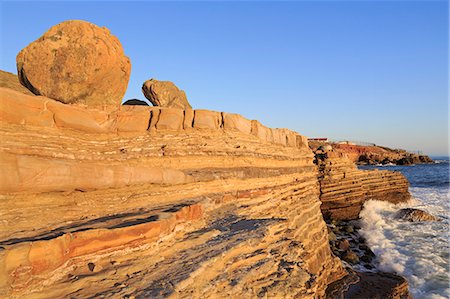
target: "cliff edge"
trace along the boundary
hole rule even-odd
[[[237,114],[190,108],[187,104],[180,108],[118,105],[127,85],[131,66],[118,41],[108,30],[80,21],[70,21],[56,26],[18,54],[17,64],[20,82],[34,93],[29,94],[8,75],[8,82],[0,87],[0,209],[0,297],[16,298],[267,298],[357,298],[363,294],[367,298],[409,298],[407,283],[403,278],[387,273],[356,273],[330,250],[332,235],[323,219],[343,220],[356,219],[365,200],[375,199],[399,202],[409,199],[407,182],[401,174],[385,171],[360,171],[343,154],[336,151],[311,151],[306,137],[288,129],[273,129]],[[115,68],[110,72],[96,58],[99,53],[108,53],[106,60]],[[51,66],[51,77],[43,66]]]

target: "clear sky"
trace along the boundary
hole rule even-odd
[[[144,99],[140,88],[146,79],[170,80],[185,91],[193,107],[238,113],[272,127],[286,127],[308,136],[373,142],[377,144],[412,150],[419,150],[432,155],[448,155],[448,14],[448,1],[352,1],[228,2],[151,2],[147,1],[93,2],[11,2],[1,2],[1,54],[0,69],[16,73],[15,57],[21,49],[39,37],[51,26],[68,19],[83,19],[107,27],[119,38],[132,64],[132,72],[125,99],[134,98]]]

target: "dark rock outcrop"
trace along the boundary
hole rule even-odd
[[[145,106],[149,106],[147,102],[137,99],[131,99],[126,101],[121,105],[134,105]]]
[[[90,106],[119,105],[126,90],[130,74],[131,66],[129,58],[125,56],[123,49],[118,39],[110,33],[107,28],[102,28],[85,21],[74,20],[63,22],[51,28],[41,37],[24,48],[17,56],[17,67],[20,83],[29,89],[33,94],[45,96],[64,103],[80,103]]]
[[[142,87],[142,91],[145,97],[155,106],[171,108],[186,109],[190,109],[192,108],[187,99],[186,95],[184,91],[177,88],[173,82],[167,81],[159,81],[155,79],[151,79],[144,82]]]
[[[400,210],[396,213],[394,217],[398,219],[411,222],[432,221],[439,221],[439,218],[419,209],[409,208],[405,208]]]
[[[331,299],[363,299],[411,299],[412,297],[409,292],[408,288],[408,284],[405,278],[394,274],[383,272],[376,272],[372,273],[368,272],[352,272],[342,279],[330,285],[327,290],[326,298]]]

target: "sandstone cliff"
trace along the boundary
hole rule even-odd
[[[357,170],[345,153],[334,151],[311,151],[306,137],[287,129],[272,129],[236,114],[204,110],[192,110],[184,93],[171,82],[147,81],[143,87],[144,94],[158,107],[118,105],[126,89],[131,66],[119,42],[107,29],[82,21],[68,21],[55,26],[20,52],[17,58],[18,78],[11,74],[1,73],[0,100],[0,268],[0,297],[15,298],[279,298],[380,298],[408,298],[407,283],[402,277],[384,273],[356,273],[336,256],[348,262],[357,261],[353,241],[333,234],[323,219],[344,220],[357,218],[363,202],[368,199],[403,201],[409,197],[406,179],[397,173]],[[34,95],[18,84],[19,79]],[[137,104],[136,99],[124,104]]]
[[[340,260],[331,254],[326,226],[320,211],[318,172],[305,137],[285,129],[271,129],[237,115],[203,110],[185,110],[122,106],[119,110],[110,112],[59,103],[45,97],[29,96],[1,87],[0,124],[1,148],[0,209],[2,216],[0,226],[0,293],[3,297],[34,298],[77,297],[176,297],[180,298],[231,297],[285,297],[310,298],[324,296],[327,285],[345,275]]]
[[[319,168],[320,196],[322,203],[321,208],[325,218],[329,218],[337,220],[346,220],[357,219],[364,203],[367,200],[381,200],[396,203],[405,202],[411,198],[408,189],[409,183],[401,173],[382,170],[359,170],[353,162],[343,153],[335,150],[329,151],[316,150],[316,159],[315,161]]]

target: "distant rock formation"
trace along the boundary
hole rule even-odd
[[[33,93],[28,90],[28,89],[21,85],[17,76],[17,75],[7,72],[0,70],[0,87],[8,88],[28,95],[33,95]]]
[[[398,219],[411,222],[432,221],[439,221],[439,218],[430,214],[425,211],[419,209],[409,208],[403,208],[405,209],[401,209],[395,214],[394,218]]]
[[[152,79],[145,81],[142,87],[142,91],[145,97],[155,106],[172,108],[185,109],[190,109],[192,108],[187,99],[186,95],[184,91],[177,88],[173,82],[167,81],[159,81],[155,79]]]
[[[147,102],[137,99],[131,99],[126,101],[121,105],[136,105],[145,106],[149,106]]]
[[[433,163],[432,159],[425,155],[411,153],[404,150],[395,149],[379,146],[366,146],[351,144],[340,144],[336,143],[332,144],[334,149],[347,155],[349,159],[358,164],[367,165],[389,164],[404,165],[408,165],[426,163]]]
[[[125,56],[123,49],[118,39],[110,33],[106,27],[101,28],[86,21],[73,20],[63,22],[51,28],[41,37],[24,48],[17,56],[17,67],[20,83],[29,89],[33,94],[45,96],[64,103],[80,103],[89,106],[120,105],[123,96],[127,88],[131,67],[129,58]]]

